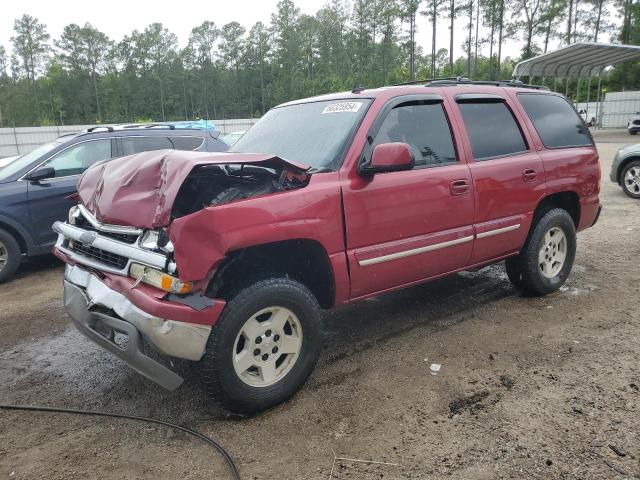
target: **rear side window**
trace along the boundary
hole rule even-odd
[[[169,149],[173,149],[173,145],[167,137],[137,137],[134,136],[122,138],[123,155],[130,155],[146,151]]]
[[[394,142],[400,142],[408,144],[414,152],[416,168],[456,162],[456,154],[448,122],[441,103],[434,103],[409,102],[398,105],[391,110],[384,120],[375,138],[373,146],[380,144]]]
[[[515,154],[526,151],[527,147],[521,131],[513,115],[504,102],[469,102],[465,101],[459,105],[469,137],[475,160],[487,160],[491,158]]]
[[[171,141],[172,141],[175,149],[180,150],[195,150],[201,146],[204,140],[202,137],[192,136],[177,136],[175,137],[171,137]]]
[[[545,147],[550,148],[557,148],[579,146],[593,146],[593,141],[591,135],[583,120],[575,111],[566,99],[560,96],[540,94],[518,94],[518,98],[535,127]]]

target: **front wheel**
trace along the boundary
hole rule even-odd
[[[635,160],[626,165],[621,175],[621,182],[624,193],[628,196],[635,199],[640,199],[640,161]]]
[[[321,351],[320,307],[314,296],[304,285],[286,278],[274,278],[257,282],[238,292],[228,303],[218,322],[212,330],[204,357],[194,365],[201,384],[213,401],[230,411],[243,414],[252,414],[272,407],[291,397],[307,380],[314,368]]]
[[[556,208],[547,212],[538,220],[530,234],[523,248],[519,254],[506,260],[507,273],[513,285],[517,288],[534,295],[545,295],[556,291],[564,284],[570,273],[574,262],[576,249],[576,235],[575,228],[572,218],[565,210]]]
[[[0,283],[10,280],[14,275],[20,264],[21,256],[20,246],[14,237],[6,231],[0,229]]]

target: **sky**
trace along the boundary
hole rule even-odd
[[[52,39],[58,38],[67,24],[74,23],[81,25],[88,22],[105,33],[113,40],[118,41],[135,29],[142,30],[150,23],[159,22],[178,36],[180,46],[186,46],[191,29],[206,20],[214,21],[219,27],[231,21],[238,21],[248,30],[255,22],[260,21],[266,24],[270,23],[271,14],[276,11],[277,0],[230,0],[220,1],[214,0],[204,1],[200,0],[174,1],[158,0],[154,1],[142,0],[110,0],[103,2],[81,0],[3,0],[0,19],[0,45],[11,51],[10,39],[13,34],[13,21],[25,13],[34,16],[47,26]],[[426,17],[420,16],[417,25],[418,29],[417,42],[426,54],[431,51],[431,26]],[[302,13],[313,15],[325,4],[327,0],[294,0]],[[437,48],[448,48],[449,44],[448,21],[444,18],[437,25]],[[466,35],[464,28],[464,19],[459,19],[455,34],[454,52],[456,57],[463,54],[461,46]],[[510,41],[503,48],[505,56],[518,56],[520,48],[520,42]]]

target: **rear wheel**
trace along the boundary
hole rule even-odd
[[[636,199],[640,199],[640,160],[634,160],[625,166],[621,175],[621,183],[624,193],[630,197]]]
[[[19,245],[13,236],[4,230],[0,230],[0,283],[6,282],[12,278],[19,266],[21,257],[21,253]]]
[[[628,130],[630,135],[635,135],[637,134],[637,130]]]
[[[544,295],[557,291],[565,282],[571,271],[575,257],[576,247],[576,235],[574,223],[570,215],[564,209],[552,209],[541,216],[533,228],[521,252],[517,256],[507,259],[506,264],[507,273],[513,285],[517,288],[534,295]]]
[[[314,296],[304,285],[286,278],[275,278],[257,282],[239,291],[228,303],[218,322],[212,330],[203,359],[195,365],[196,372],[204,389],[215,402],[230,411],[243,414],[251,414],[274,406],[289,398],[304,384],[314,368],[321,350],[320,308]]]

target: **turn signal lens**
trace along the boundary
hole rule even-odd
[[[129,275],[136,280],[136,284],[141,282],[166,291],[179,294],[185,294],[190,292],[193,288],[193,282],[183,282],[177,278],[150,267],[135,263],[133,263],[130,268]]]

